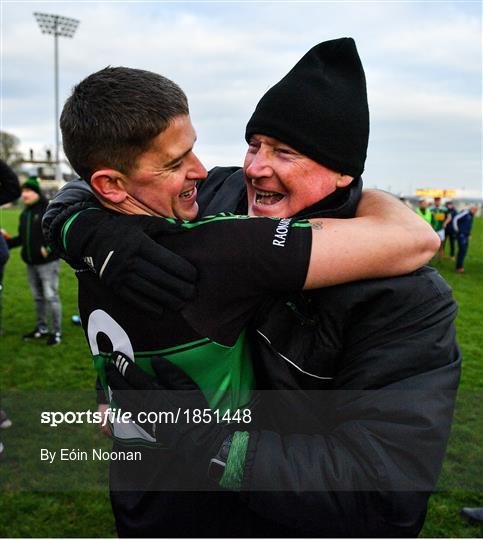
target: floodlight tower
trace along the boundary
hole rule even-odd
[[[73,37],[79,23],[79,20],[51,14],[35,12],[34,15],[43,34],[49,34],[54,36],[54,74],[55,96],[55,175],[57,182],[62,179],[59,156],[59,129],[58,125],[59,115],[59,82],[58,39],[59,36],[71,38]]]

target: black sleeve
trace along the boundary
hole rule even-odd
[[[162,237],[160,241],[164,247],[171,249],[191,262],[198,270],[197,295],[182,311],[184,317],[194,329],[202,335],[226,345],[232,345],[259,305],[267,295],[283,291],[301,290],[305,282],[310,258],[312,238],[312,230],[308,222],[288,219],[250,218],[243,216],[219,216],[190,224],[185,224],[181,234]]]
[[[12,201],[20,197],[21,192],[17,175],[14,172],[3,160],[0,160],[0,206],[7,203]]]
[[[7,245],[9,249],[21,246],[22,244],[21,237],[19,236],[15,236],[17,237],[11,237],[6,240]]]
[[[103,208],[93,194],[91,188],[85,181],[79,179],[67,183],[55,196],[49,204],[42,220],[42,224],[43,234],[47,244],[53,252],[65,258],[65,254],[62,246],[61,235],[62,228],[65,222],[73,215],[81,210],[92,207]]]

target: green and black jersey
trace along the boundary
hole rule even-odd
[[[433,228],[436,232],[442,229],[443,225],[449,214],[449,210],[444,206],[433,206],[430,208],[431,216],[431,224]]]
[[[159,243],[189,260],[198,269],[197,296],[178,313],[166,310],[157,318],[124,304],[121,299],[103,285],[90,270],[78,271],[80,315],[101,381],[105,384],[104,365],[112,350],[118,350],[133,358],[148,372],[152,356],[161,356],[176,364],[195,380],[207,397],[210,407],[221,411],[234,410],[247,404],[254,386],[252,365],[248,346],[244,338],[244,328],[259,306],[269,295],[302,289],[305,281],[310,257],[312,233],[309,221],[294,221],[290,219],[252,218],[222,213],[196,222],[182,222],[170,220],[174,228],[154,239]],[[150,440],[146,433],[141,433],[135,425],[119,425],[114,427],[116,438],[135,443],[137,439]]]

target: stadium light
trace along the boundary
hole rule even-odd
[[[42,33],[54,36],[54,72],[55,102],[55,175],[57,182],[62,180],[59,155],[59,129],[58,125],[59,115],[59,82],[58,41],[59,36],[73,38],[79,22],[79,20],[52,14],[33,12]]]

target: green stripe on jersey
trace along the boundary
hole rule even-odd
[[[242,331],[234,346],[230,347],[219,344],[208,339],[201,339],[184,345],[156,351],[140,351],[134,353],[136,364],[149,374],[155,376],[150,363],[153,356],[162,356],[182,369],[194,380],[203,392],[209,404],[210,408],[219,410],[221,415],[228,410],[234,411],[245,405],[250,401],[251,393],[255,383],[249,346],[245,338],[245,331]],[[103,386],[106,391],[107,386],[104,368],[111,357],[109,352],[103,352],[93,357],[95,367]]]
[[[182,221],[171,218],[162,218],[173,224],[179,224],[184,229],[190,229],[214,222],[232,220],[265,219],[261,217],[254,217],[246,215],[241,215],[229,213],[219,213],[215,215],[206,216],[203,218],[192,222],[184,220]],[[304,220],[291,221],[290,226],[292,227],[311,227],[310,221]],[[282,218],[274,217],[267,218],[278,222]]]
[[[307,220],[301,220],[291,223],[292,228],[293,227],[302,228],[308,228],[312,227],[312,224]]]
[[[90,210],[96,210],[98,211],[102,209],[96,208],[89,208],[80,211],[71,216],[64,224],[61,232],[62,244],[64,248],[64,250],[67,250],[66,241],[68,231],[74,220],[83,212]]]

